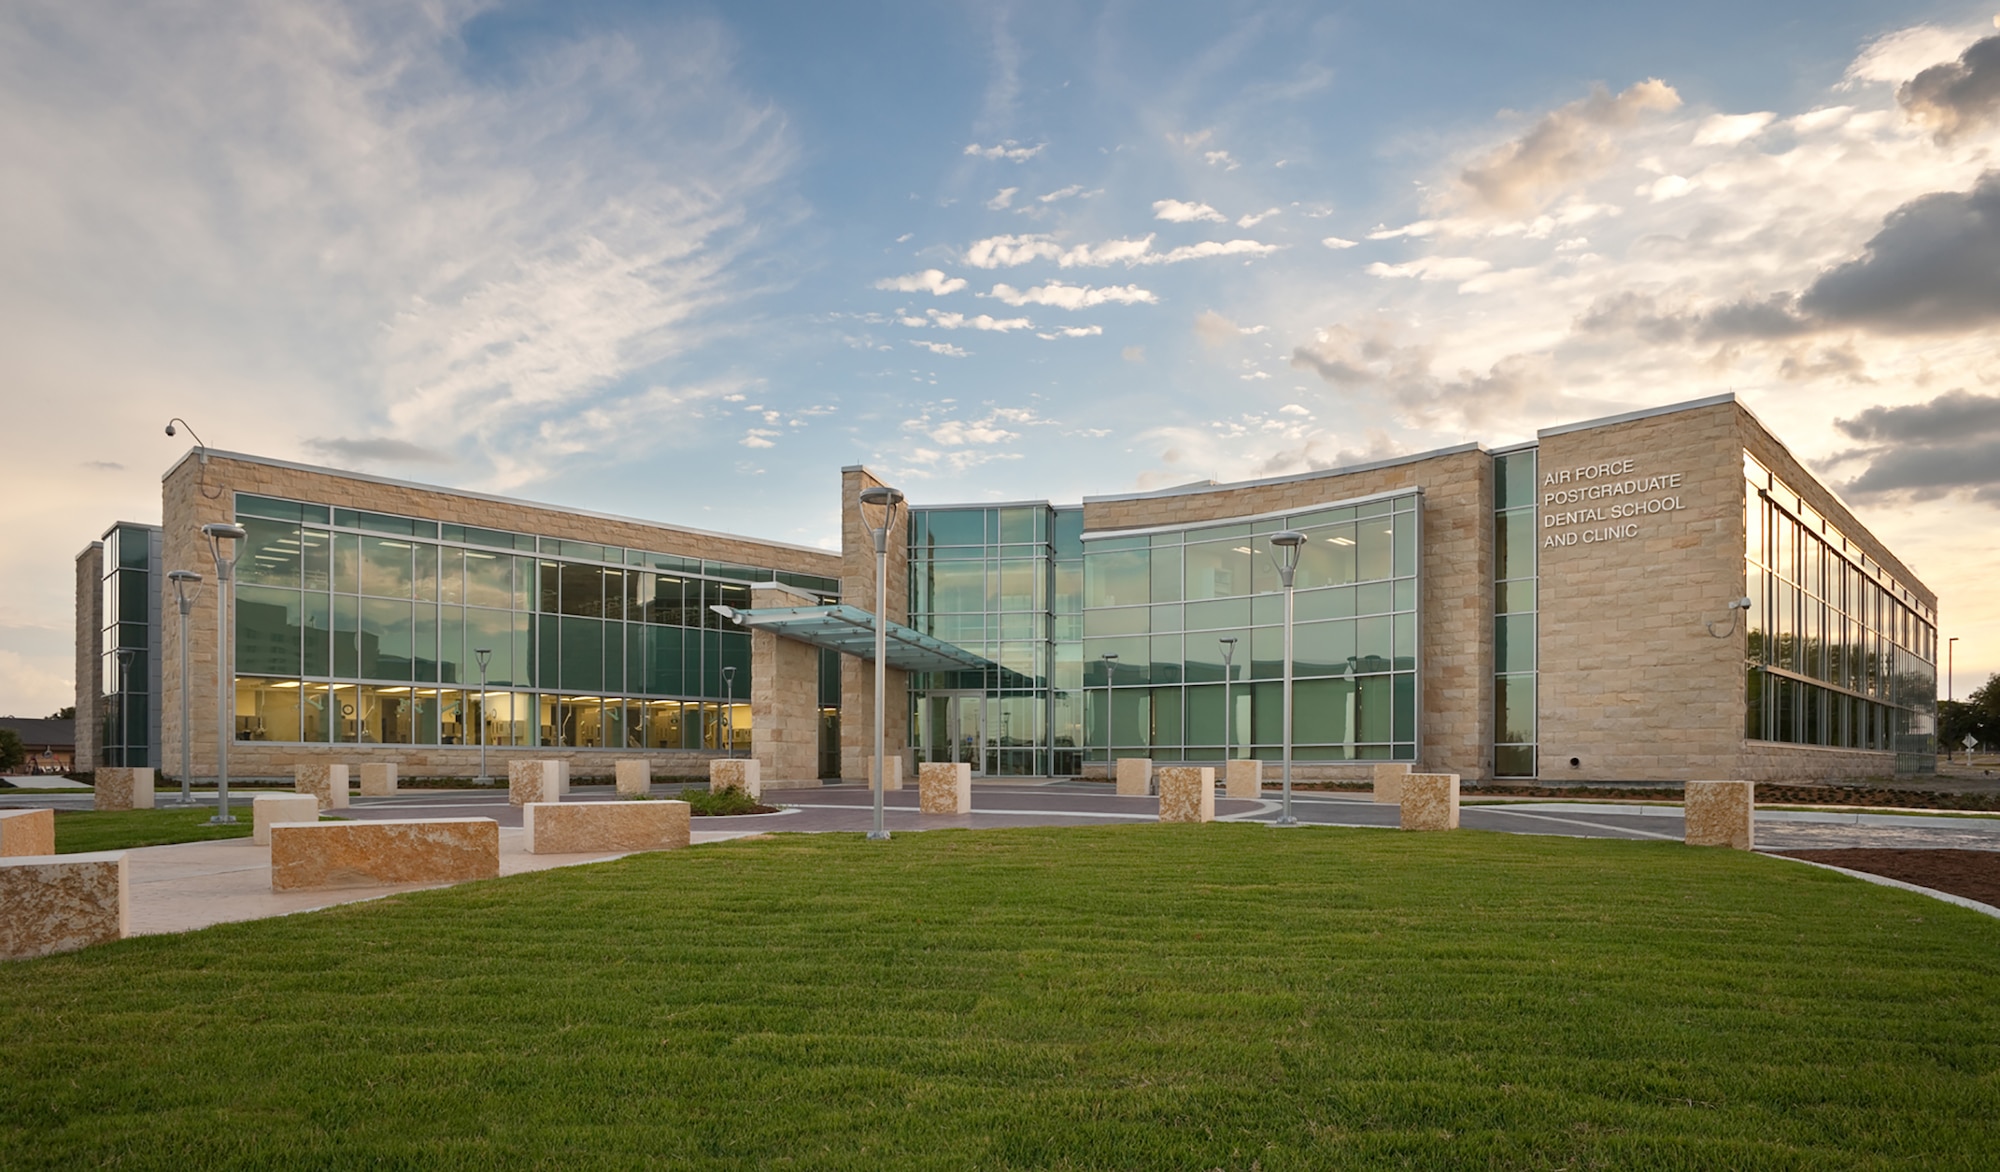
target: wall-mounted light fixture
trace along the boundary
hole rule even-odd
[[[1731,600],[1728,604],[1729,620],[1728,628],[1721,632],[1716,632],[1712,621],[1706,621],[1704,625],[1710,635],[1718,639],[1727,638],[1735,633],[1738,611],[1746,612],[1752,607],[1752,600],[1746,596]]]

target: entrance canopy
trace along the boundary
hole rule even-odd
[[[837,604],[825,606],[745,609],[716,606],[711,609],[737,624],[869,660],[874,659],[875,615],[855,607]],[[888,622],[886,632],[886,659],[889,667],[912,672],[936,672],[985,669],[994,665],[983,657],[899,623]]]

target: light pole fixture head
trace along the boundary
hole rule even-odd
[[[483,673],[487,670],[493,650],[489,648],[477,648],[474,652],[478,665]]]
[[[247,530],[240,525],[227,522],[213,522],[203,526],[201,532],[212,541],[224,539],[241,541],[247,539]]]
[[[216,567],[219,582],[226,584],[242,554],[243,546],[248,536],[247,530],[240,525],[226,522],[214,522],[202,526],[201,533],[207,538]],[[222,541],[232,542],[230,555],[225,559],[221,546]]]
[[[1304,533],[1294,530],[1282,530],[1270,535],[1268,540],[1273,548],[1273,559],[1286,589],[1292,587],[1295,573],[1307,538]]]
[[[721,672],[726,684],[733,685],[733,680],[737,669],[733,666],[725,666],[721,668]]]
[[[894,525],[897,512],[906,499],[902,491],[887,486],[877,485],[862,489],[858,497],[862,521],[874,542],[877,554],[886,552],[888,535]]]
[[[168,580],[173,583],[179,608],[184,616],[188,613],[198,594],[203,578],[199,573],[188,570],[173,570],[168,573]]]

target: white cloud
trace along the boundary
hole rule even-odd
[[[1013,198],[1021,189],[1017,186],[1000,188],[995,196],[986,201],[985,206],[990,210],[1005,210],[1011,206]]]
[[[1238,169],[1240,165],[1226,149],[1204,152],[1204,161],[1211,166],[1220,166],[1225,170],[1232,171]]]
[[[928,269],[921,272],[877,281],[874,285],[875,289],[905,292],[927,292],[935,296],[942,296],[964,289],[968,283],[963,278],[949,278],[939,269]]]
[[[746,431],[745,436],[738,442],[745,447],[755,449],[764,449],[776,446],[770,438],[783,434],[776,430],[752,428]]]
[[[1015,307],[1031,304],[1039,304],[1070,310],[1089,308],[1109,303],[1126,304],[1155,303],[1159,300],[1154,293],[1134,285],[1095,287],[1066,285],[1060,282],[1049,283],[1020,291],[1007,284],[996,284],[989,296]]]
[[[1848,87],[1867,82],[1898,84],[1911,78],[1927,67],[1955,59],[1980,33],[1963,28],[1953,29],[1929,25],[1919,25],[1889,33],[1875,40],[1860,53],[1845,73]]]
[[[1322,238],[1321,242],[1325,247],[1335,250],[1345,250],[1356,246],[1356,241],[1334,236]]]
[[[1299,416],[1310,416],[1311,412],[1306,408],[1298,404],[1287,404],[1279,408],[1279,413],[1283,414]]]
[[[1265,325],[1243,326],[1214,310],[1205,310],[1194,319],[1193,327],[1197,338],[1206,346],[1217,347],[1236,342],[1243,337],[1267,332],[1269,327]]]
[[[1207,203],[1190,203],[1172,199],[1162,199],[1152,204],[1156,219],[1169,222],[1182,223],[1203,221],[1226,222],[1228,218]]]
[[[1103,331],[1102,327],[1097,325],[1061,327],[1051,331],[1039,332],[1037,336],[1045,340],[1056,340],[1062,338],[1074,338],[1096,336],[1102,335]]]
[[[1032,158],[1041,153],[1047,146],[1046,142],[1030,147],[1022,147],[1014,140],[1010,139],[992,146],[981,146],[975,143],[967,145],[962,153],[967,156],[1020,163]]]
[[[1000,235],[976,241],[967,248],[964,258],[965,264],[984,269],[1019,266],[1040,259],[1051,259],[1061,256],[1062,250],[1052,237],[1037,235]]]
[[[1716,114],[1704,119],[1697,129],[1692,141],[1694,146],[1735,146],[1759,135],[1777,118],[1774,112],[1758,112],[1741,115]]]
[[[936,309],[929,309],[924,317],[907,316],[901,319],[903,325],[914,327],[934,326],[943,329],[958,329],[965,328],[990,332],[1007,332],[1020,329],[1032,329],[1032,322],[1026,318],[997,319],[987,314],[969,316],[954,312],[942,312]]]
[[[1265,220],[1281,214],[1281,208],[1273,207],[1258,213],[1248,213],[1238,218],[1236,224],[1239,228],[1248,229]]]
[[[911,340],[912,345],[929,351],[937,355],[946,357],[963,358],[969,356],[969,352],[949,343],[920,340]]]
[[[1371,264],[1365,270],[1369,275],[1384,278],[1410,278],[1420,280],[1438,280],[1461,281],[1485,272],[1492,268],[1491,262],[1473,257],[1449,257],[1427,256],[1406,263],[1393,265],[1379,262]]]
[[[1089,190],[1085,190],[1081,184],[1074,184],[1036,197],[1038,202],[1046,204],[1074,197],[1089,198],[1102,194],[1103,188]]]

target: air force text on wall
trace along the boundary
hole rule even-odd
[[[1639,519],[1680,511],[1685,507],[1681,496],[1682,472],[1640,475],[1633,458],[1621,458],[1564,469],[1552,469],[1544,474],[1542,501],[1543,548],[1549,548],[1623,541],[1638,537],[1642,530]]]

